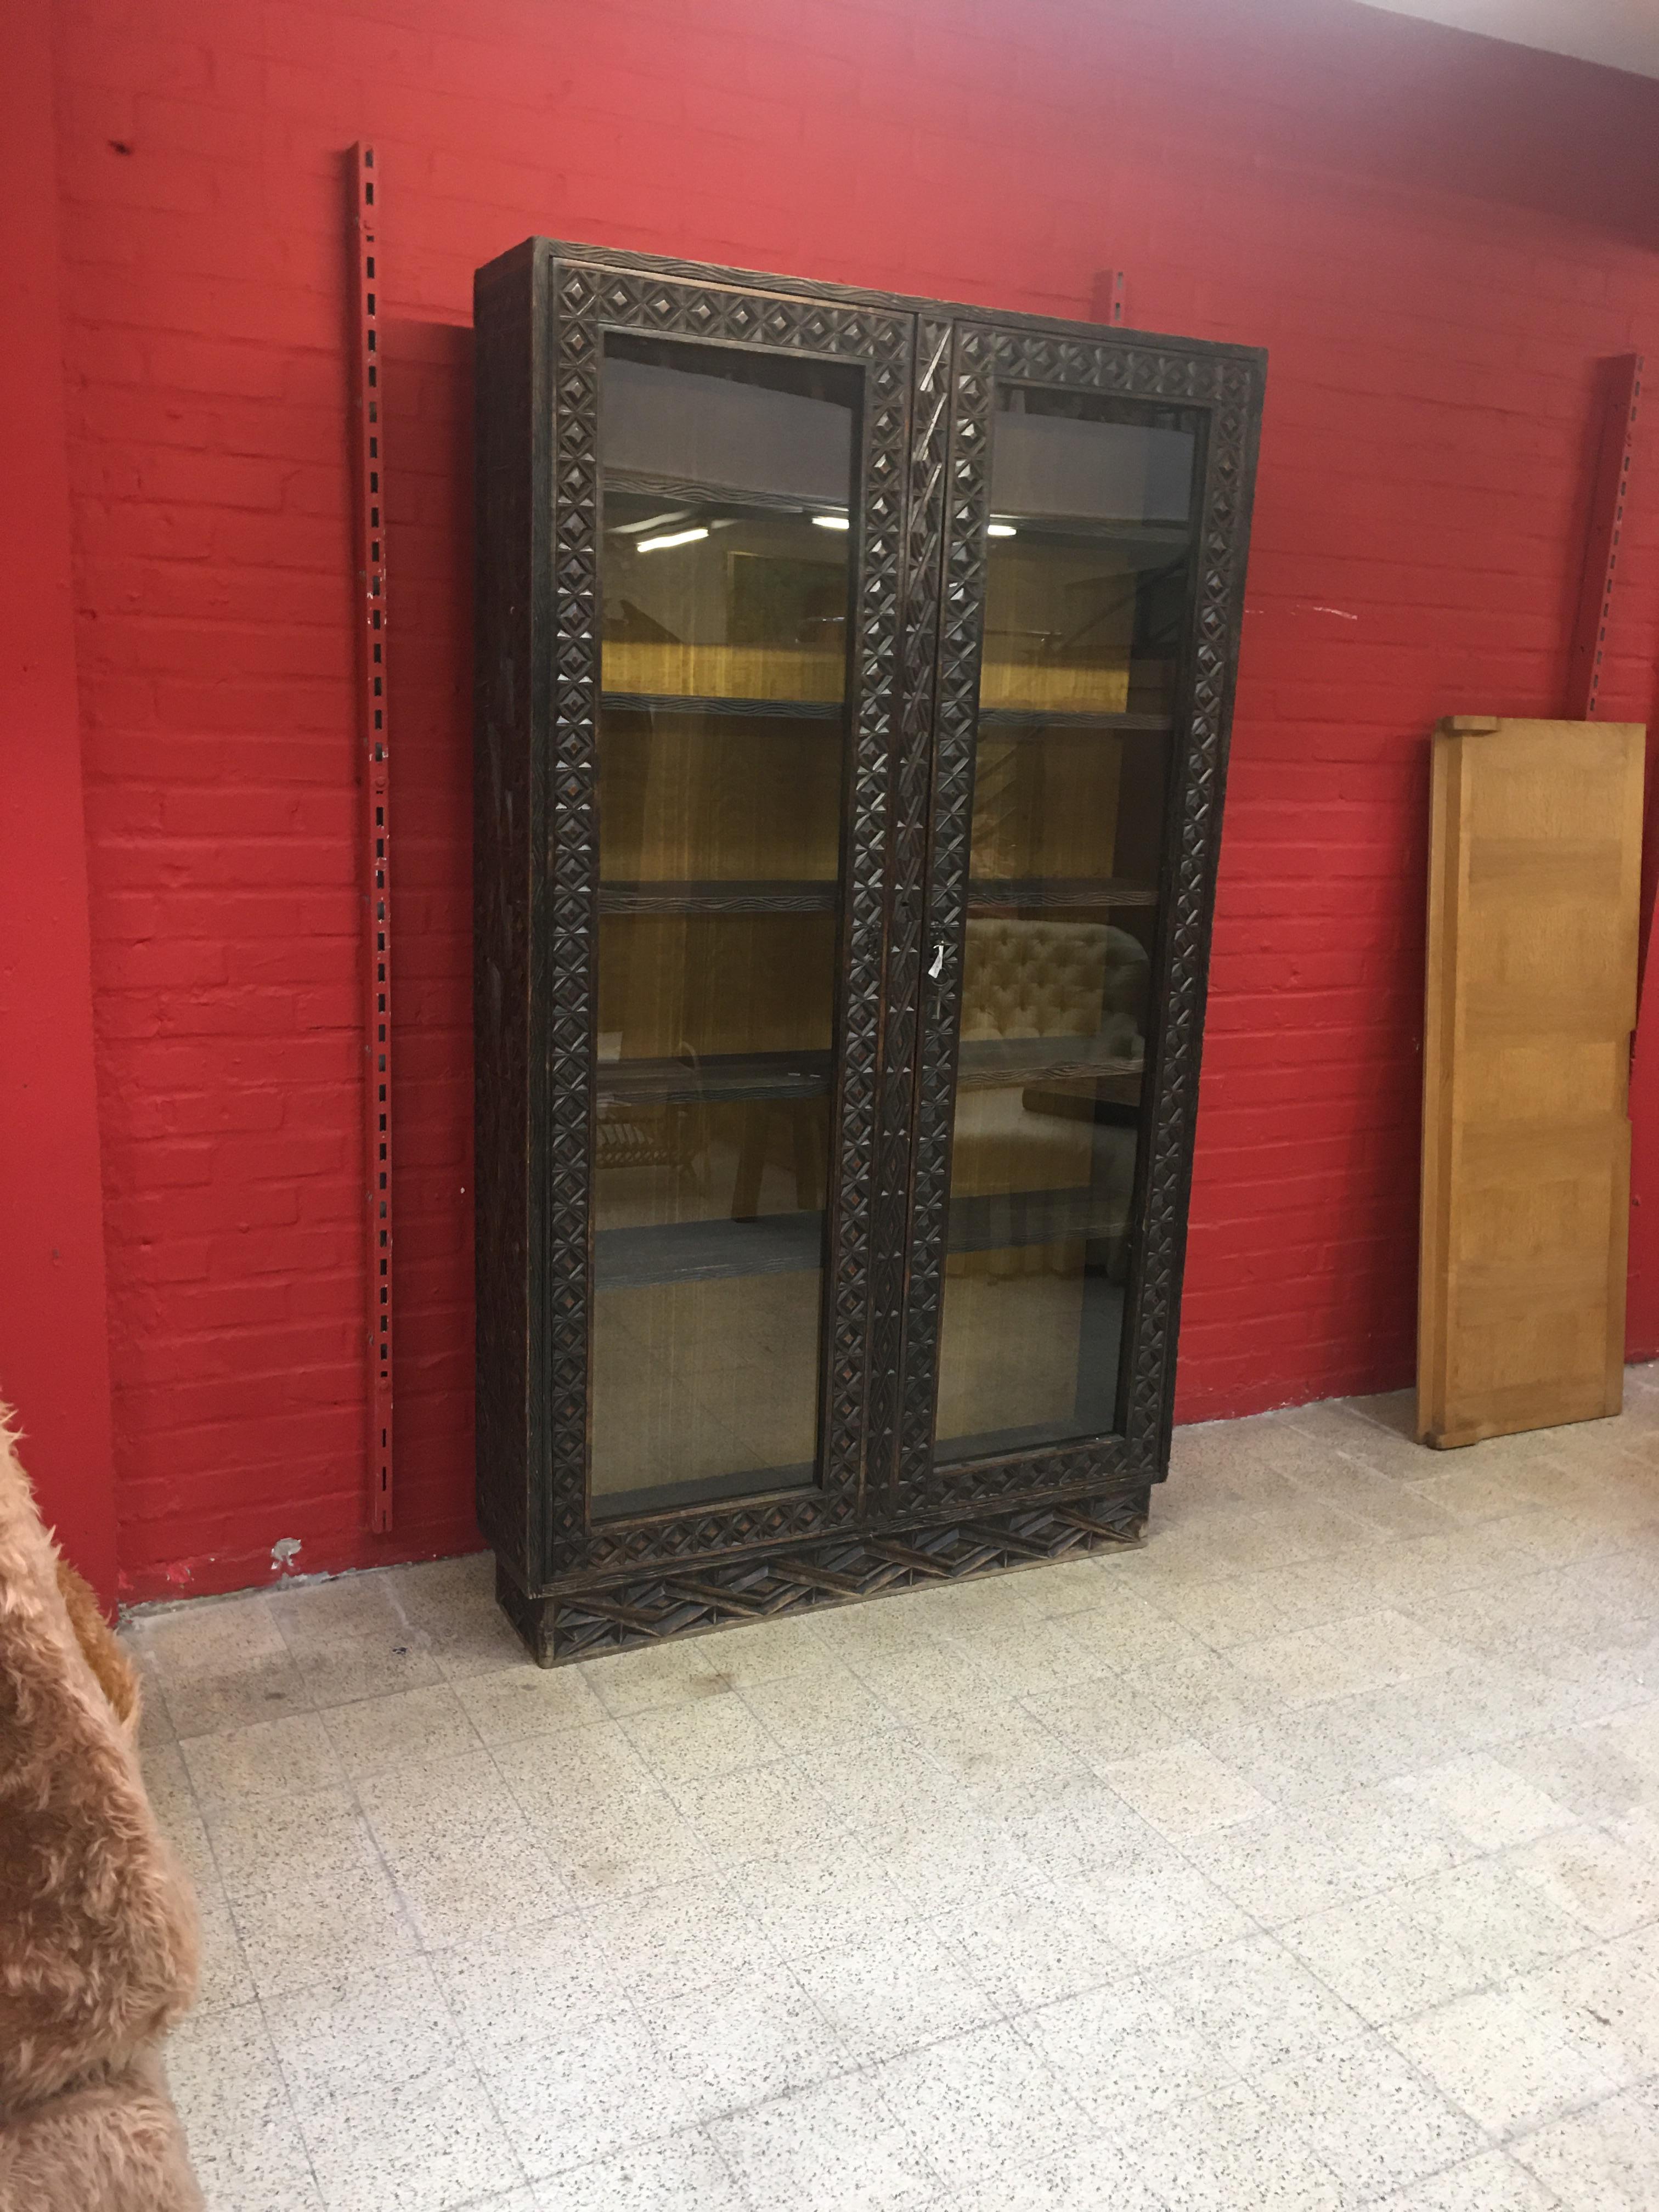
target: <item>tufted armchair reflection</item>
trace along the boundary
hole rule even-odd
[[[966,932],[962,1032],[963,1041],[994,1037],[1075,1036],[1096,1039],[1095,1051],[1113,1059],[1139,1058],[1149,965],[1144,946],[1127,933],[1104,923],[1008,918],[969,919]]]
[[[952,1164],[952,1204],[971,1201],[982,1225],[957,1263],[983,1273],[1045,1271],[1054,1247],[1038,1228],[1031,1194],[1086,1194],[1090,1237],[1120,1243],[1127,1227],[1137,1147],[1133,1109],[1118,1115],[1097,1108],[1091,1071],[1138,1073],[1143,1055],[1150,966],[1145,947],[1125,930],[1097,921],[981,916],[968,921],[964,956],[961,1068]],[[1044,1070],[1066,1069],[1055,1085],[1044,1085]],[[982,1249],[1000,1236],[1007,1239],[999,1249]]]

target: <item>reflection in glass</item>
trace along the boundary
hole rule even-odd
[[[949,1227],[940,1340],[937,1452],[949,1462],[1109,1432],[1115,1425],[1169,761],[1168,739],[1187,587],[1195,433],[1180,415],[1083,395],[1000,386],[994,422],[992,496]]]
[[[609,334],[602,389],[603,592],[591,1497],[595,1516],[660,1510],[811,1482],[817,1453],[824,1234],[841,883],[851,505],[858,377],[842,367]]]

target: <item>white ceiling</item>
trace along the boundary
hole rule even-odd
[[[1362,3],[1659,78],[1659,0],[1364,0]]]

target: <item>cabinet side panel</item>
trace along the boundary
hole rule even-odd
[[[532,791],[535,718],[532,515],[534,489],[535,282],[533,258],[522,248],[480,272],[477,282],[474,956],[477,1352],[476,1480],[479,1525],[503,1561],[523,1582],[533,1559],[532,1370]]]

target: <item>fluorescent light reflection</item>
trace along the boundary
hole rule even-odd
[[[1018,535],[1016,526],[1004,522],[992,521],[988,524],[988,537],[1001,538],[1012,538]]]
[[[636,542],[635,549],[641,555],[653,550],[669,549],[707,538],[710,533],[708,526],[698,526],[683,531],[641,539]]]
[[[831,530],[846,531],[850,528],[849,518],[831,514],[817,514],[811,517],[811,521],[815,526]]]

